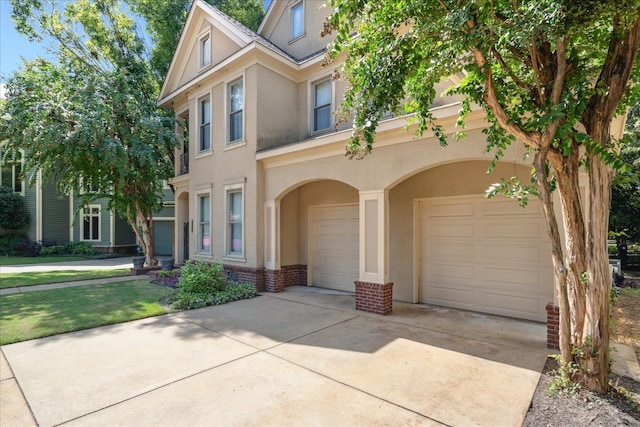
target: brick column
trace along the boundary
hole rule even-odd
[[[392,293],[393,283],[388,283],[382,284],[359,281],[355,281],[356,295],[356,309],[359,310],[384,315],[392,312]]]
[[[553,305],[553,303],[548,303],[546,307],[547,315],[547,348],[559,350],[559,307]]]
[[[285,272],[281,269],[275,270],[269,269],[265,269],[265,290],[269,292],[275,292],[273,293],[282,292],[285,288]]]

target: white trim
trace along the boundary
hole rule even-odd
[[[246,262],[246,223],[245,200],[246,193],[245,188],[246,178],[237,178],[224,186],[224,195],[225,199],[224,208],[224,213],[225,217],[224,222],[224,254],[223,259],[229,261]],[[233,193],[241,193],[241,216],[240,220],[241,224],[241,232],[242,236],[241,241],[242,249],[240,253],[231,253],[230,230],[231,225],[230,218],[230,195]]]
[[[419,282],[420,274],[420,270],[419,266],[421,254],[420,251],[420,242],[422,234],[422,228],[420,225],[419,216],[421,199],[414,199],[412,204],[413,216],[413,258],[412,262],[413,268],[413,275],[412,279],[413,283],[412,294],[412,303],[419,303],[420,293]]]
[[[209,258],[213,257],[213,200],[212,193],[213,185],[208,183],[207,187],[203,186],[199,189],[195,189],[195,220],[196,224],[195,237],[195,255]],[[203,250],[201,247],[202,240],[201,231],[201,197],[209,197],[209,236],[210,240],[209,245],[209,251]],[[191,233],[194,233],[192,229]]]
[[[246,86],[245,69],[241,73],[229,79],[225,86],[225,102],[224,106],[225,116],[225,147],[231,147],[237,144],[246,143]],[[242,134],[241,138],[231,141],[231,125],[230,120],[231,110],[230,87],[239,81],[243,82],[242,83]]]
[[[211,66],[212,62],[212,41],[211,30],[207,28],[207,30],[198,35],[198,70],[202,71]],[[207,63],[204,62],[205,50],[205,42],[208,41],[209,47],[209,57]]]
[[[295,42],[306,36],[306,21],[305,4],[304,0],[300,0],[291,4],[288,8],[289,20],[289,39],[288,43],[290,44]],[[302,13],[302,20],[301,24],[302,26],[302,30],[300,34],[294,35],[293,31],[294,29],[294,15],[293,10],[298,7],[301,7]]]
[[[281,268],[280,261],[280,200],[271,200],[265,202],[264,219],[265,217],[265,235],[264,237],[265,245],[264,249],[265,253],[265,267],[272,270],[278,270]],[[271,254],[271,259],[267,258],[269,254]],[[270,217],[271,221],[267,221]],[[268,238],[270,234],[271,239]]]
[[[79,213],[79,219],[80,223],[79,230],[79,241],[86,242],[102,242],[102,206],[98,204],[89,204],[81,209]],[[95,215],[90,211],[95,208],[99,209],[97,215],[98,221],[98,236],[96,240],[91,238],[87,239],[84,238],[84,217],[88,215],[90,219]],[[90,212],[86,215],[84,214],[87,209]],[[90,228],[90,232],[91,236],[93,230]],[[90,220],[90,227],[93,226]]]

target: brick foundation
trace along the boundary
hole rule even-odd
[[[356,309],[359,310],[384,315],[392,312],[392,293],[393,283],[387,283],[383,284],[357,281],[355,281],[356,295]]]
[[[546,307],[547,315],[547,348],[559,350],[559,307],[553,305],[553,303],[548,303]]]
[[[307,265],[292,265],[288,266],[284,266],[279,270],[264,269],[265,283],[265,290],[269,292],[282,292],[286,287],[293,286],[307,286]]]
[[[230,274],[234,276],[234,280],[244,283],[251,283],[255,285],[259,293],[265,290],[265,273],[263,268],[254,268],[223,264],[223,270],[226,274]]]

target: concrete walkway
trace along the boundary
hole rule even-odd
[[[295,288],[280,294],[269,294],[221,306],[189,311],[3,346],[1,426],[43,425],[156,425],[160,426],[227,425],[457,425],[518,426],[522,423],[546,357],[544,325],[455,310],[395,303],[393,315],[382,317],[355,311],[351,294],[309,292],[308,288]],[[28,404],[17,404],[22,394]]]
[[[37,425],[124,426],[274,425],[367,426],[388,425],[521,426],[547,355],[545,325],[432,306],[394,303],[394,312],[388,316],[370,315],[353,309],[353,295],[295,286],[280,294],[266,294],[253,299],[3,346],[0,355],[0,424],[4,427]]]
[[[67,270],[79,270],[120,269],[131,268],[132,264],[131,257],[118,257],[116,258],[94,259],[75,261],[64,261],[52,263],[36,264],[12,265],[0,266],[0,273],[12,273],[37,272]]]

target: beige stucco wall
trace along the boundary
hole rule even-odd
[[[305,35],[294,40],[290,40],[291,33],[290,22],[290,6],[300,2],[294,1],[278,0],[272,7],[270,22],[271,25],[265,26],[260,34],[270,40],[286,52],[296,58],[303,58],[326,47],[329,42],[335,37],[333,36],[327,36],[322,39],[319,35],[322,30],[325,17],[329,15],[330,9],[324,7],[324,2],[320,0],[303,0],[304,6]]]
[[[309,208],[318,205],[333,205],[358,203],[358,191],[354,188],[337,181],[323,180],[308,183],[296,188],[281,200],[281,265],[308,264]]]

